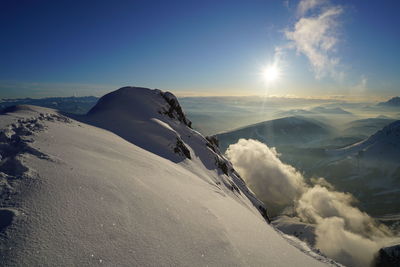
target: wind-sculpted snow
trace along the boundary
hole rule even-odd
[[[266,208],[250,191],[229,162],[220,152],[214,140],[205,138],[199,133],[189,128],[190,124],[176,105],[171,103],[172,95],[165,99],[159,90],[126,88],[100,100],[98,105],[86,116],[69,119],[55,111],[33,107],[16,108],[8,113],[0,116],[0,127],[6,131],[4,143],[12,146],[11,136],[17,135],[25,143],[7,157],[17,159],[25,169],[21,173],[27,180],[14,187],[10,184],[15,193],[8,201],[1,201],[4,231],[0,236],[0,259],[3,266],[88,266],[96,265],[115,266],[319,266],[332,261],[325,258],[292,246],[267,223]],[[7,181],[16,180],[17,173],[12,174],[8,167]]]
[[[281,209],[275,209],[273,215],[278,215],[285,208],[284,213],[294,218],[279,217],[275,225],[284,232],[298,237],[319,249],[326,255],[348,266],[368,266],[372,263],[380,248],[392,243],[400,242],[400,238],[394,237],[392,232],[384,225],[377,222],[366,213],[353,206],[354,198],[349,194],[338,192],[323,179],[314,179],[314,185],[307,185],[302,175],[293,167],[281,162],[275,149],[267,146],[257,141],[241,139],[238,143],[230,146],[227,151],[228,157],[249,186],[262,201]]]
[[[206,139],[199,133],[191,128],[191,123],[184,113],[177,99],[173,94],[155,89],[151,90],[146,88],[125,87],[101,97],[99,102],[88,114],[84,121],[97,126],[111,131],[128,141],[142,148],[174,162],[184,162],[208,182],[220,187],[221,185],[236,194],[244,193],[260,211],[267,221],[269,220],[264,204],[256,199],[248,189],[243,181],[234,170],[230,162],[223,156],[215,142]],[[204,176],[203,171],[197,172],[199,164],[211,171],[210,175]],[[216,175],[215,172],[226,175]],[[186,158],[192,161],[185,162]]]
[[[30,155],[41,159],[50,160],[47,155],[34,148],[30,145],[34,140],[34,135],[45,130],[44,121],[59,121],[68,122],[70,119],[57,114],[47,114],[41,113],[34,117],[20,118],[15,120],[15,122],[9,125],[0,131],[0,219],[0,232],[4,232],[12,223],[18,211],[15,209],[18,204],[12,200],[19,192],[22,188],[30,186],[37,178],[36,172],[24,164],[24,157]],[[31,107],[27,106],[22,106],[18,107],[10,107],[5,109],[4,113],[26,111],[33,111]],[[4,254],[4,247],[0,247],[0,251]]]

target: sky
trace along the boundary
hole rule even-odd
[[[169,90],[179,95],[201,96],[208,95],[264,95],[268,96],[383,99],[400,94],[400,15],[400,1],[394,0],[349,1],[329,0],[278,0],[158,1],[100,1],[81,1],[1,0],[0,5],[0,98],[28,97],[100,95],[120,87],[130,85]],[[272,67],[276,75],[271,79],[264,74]]]

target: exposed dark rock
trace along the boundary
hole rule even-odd
[[[174,152],[178,154],[183,154],[186,158],[191,159],[191,155],[189,150],[180,138],[177,138],[176,145],[175,149],[174,147]]]
[[[394,245],[396,246],[385,247],[380,249],[375,260],[375,266],[380,267],[391,267],[400,266],[400,245]]]
[[[165,111],[165,115],[166,114],[171,118],[177,119],[182,122],[190,128],[192,127],[192,122],[186,118],[186,116],[183,111],[177,99],[172,93],[168,92],[161,92],[160,94],[166,101],[169,105],[169,107],[167,111]]]
[[[13,219],[15,215],[15,214],[12,210],[6,209],[0,209],[0,232],[3,232],[6,228],[12,224]]]
[[[206,143],[207,147],[209,147],[214,152],[218,154],[220,154],[219,147],[218,140],[216,136],[207,136],[204,138],[208,141]]]
[[[271,221],[268,215],[267,210],[266,208],[260,205],[257,207],[261,214],[264,218],[270,225]]]
[[[219,147],[219,142],[217,136],[206,136],[206,140],[213,145],[217,147]]]
[[[216,163],[218,167],[219,168],[220,168],[225,175],[229,175],[228,169],[228,165],[227,164],[224,160],[220,159],[220,157],[216,157]]]

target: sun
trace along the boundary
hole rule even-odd
[[[281,75],[281,71],[278,66],[274,65],[269,65],[271,66],[266,67],[263,72],[262,74],[265,80],[269,82],[271,82],[279,79]]]

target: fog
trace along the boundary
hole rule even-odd
[[[251,140],[240,139],[238,143],[229,146],[226,154],[236,169],[241,175],[245,179],[246,183],[254,192],[269,208],[270,213],[273,212],[275,216],[287,206],[290,205],[302,195],[306,187],[302,175],[291,166],[281,162],[275,148],[270,148],[258,141],[249,139]]]
[[[366,213],[359,210],[354,204],[355,200],[353,196],[349,194],[335,191],[333,186],[322,178],[313,179],[313,184],[306,184],[304,177],[296,169],[280,160],[277,151],[258,141],[241,139],[237,143],[229,146],[226,154],[233,164],[235,168],[258,197],[267,204],[269,214],[276,217],[286,208],[293,210],[292,216],[299,218],[303,222],[315,225],[316,242],[315,247],[321,250],[326,255],[348,266],[367,266],[372,263],[376,254],[380,248],[395,241],[395,237],[387,227],[377,222]]]
[[[188,116],[192,121],[195,129],[206,135],[211,135],[235,129],[244,126],[264,121],[290,116],[303,116],[321,121],[341,130],[346,128],[346,123],[359,119],[378,117],[384,115],[396,119],[400,118],[398,110],[378,106],[373,102],[346,102],[339,99],[316,99],[298,98],[250,96],[240,97],[180,97],[179,101]]]

